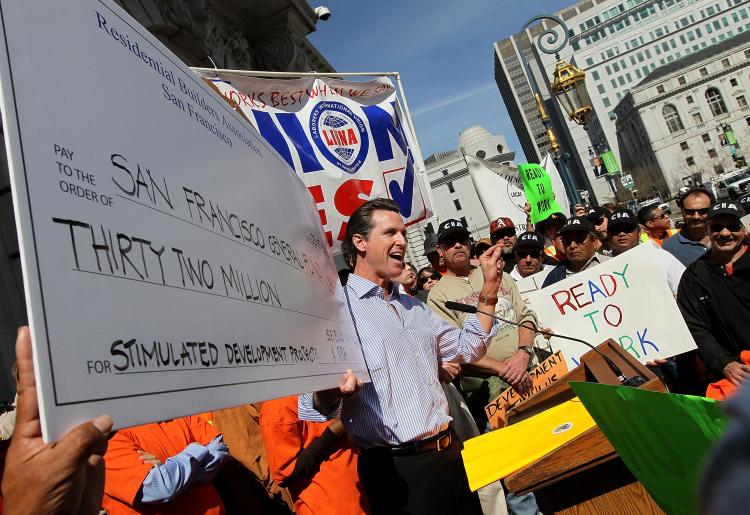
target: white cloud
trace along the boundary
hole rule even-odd
[[[443,98],[421,107],[414,111],[413,116],[415,117],[450,106],[462,101],[470,99],[475,96],[487,92],[497,87],[494,83],[486,83],[476,88]]]

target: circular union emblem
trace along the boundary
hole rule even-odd
[[[310,131],[312,138],[322,155],[334,165],[350,174],[356,173],[365,161],[369,146],[369,141],[365,123],[348,107],[342,103],[325,101],[317,104],[310,115]]]
[[[564,432],[567,431],[573,427],[573,424],[570,422],[566,422],[556,427],[552,432],[554,434],[559,434]]]

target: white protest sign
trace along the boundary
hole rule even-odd
[[[551,328],[554,332],[582,339],[595,346],[611,338],[642,363],[659,358],[666,358],[695,349],[696,345],[680,313],[655,254],[657,250],[645,245],[640,245],[616,257],[540,290],[526,293],[531,308],[535,311],[542,326]],[[582,344],[553,337],[550,341],[554,349],[561,350],[570,369],[578,366],[580,357],[590,349]]]
[[[241,111],[304,181],[317,205],[329,245],[339,252],[349,218],[356,208],[369,198],[386,197],[396,201],[407,227],[432,217],[430,204],[422,174],[424,166],[414,153],[415,146],[399,105],[395,89],[389,79],[383,78],[366,82],[355,82],[326,78],[309,78],[286,80],[256,78],[219,73],[219,78],[213,73],[205,77]]]
[[[3,52],[0,64],[3,115],[34,350],[44,437],[53,440],[81,421],[106,413],[121,427],[333,386],[348,367],[367,377],[362,355],[315,207],[305,186],[249,124],[153,36],[111,1],[79,0],[56,2],[30,0],[22,2],[1,2]]]
[[[524,211],[526,200],[524,190],[517,171],[509,166],[488,161],[467,155],[465,157],[471,178],[488,219],[492,221],[502,217],[507,217],[511,219],[516,227],[518,233],[526,231],[526,215]]]

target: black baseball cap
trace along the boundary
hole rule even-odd
[[[593,227],[589,221],[584,215],[579,217],[574,217],[568,220],[564,226],[560,229],[559,234],[563,234],[575,232],[589,232],[593,231]]]
[[[426,235],[424,246],[424,255],[427,255],[433,252],[437,252],[437,245],[438,239],[436,233],[430,233]]]
[[[721,202],[713,205],[709,212],[708,219],[724,214],[735,216],[740,219],[745,213],[738,208],[737,204],[730,202]]]
[[[525,232],[518,236],[516,247],[517,248],[524,246],[532,246],[541,250],[544,248],[544,244],[543,237],[538,233],[529,231]]]
[[[586,217],[590,222],[594,222],[600,218],[610,218],[610,211],[605,208],[601,207],[593,207],[587,213]]]
[[[633,227],[638,226],[638,221],[635,215],[629,210],[625,209],[621,209],[616,211],[609,216],[609,226],[607,227],[612,227],[616,225],[627,225]]]
[[[463,234],[468,240],[470,234],[463,222],[455,219],[448,219],[439,225],[437,236],[437,242],[440,243],[444,241],[448,237],[457,234]]]
[[[740,196],[739,202],[740,206],[746,213],[750,213],[750,194],[748,194],[741,197]]]

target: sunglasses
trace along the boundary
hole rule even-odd
[[[637,226],[627,225],[616,225],[616,226],[608,228],[607,233],[612,235],[616,235],[622,233],[631,233],[637,230]]]
[[[439,280],[440,278],[436,273],[435,275],[425,276],[420,276],[418,279],[419,284],[425,284],[430,280]]]
[[[568,247],[574,240],[577,244],[581,244],[585,242],[589,235],[588,232],[574,232],[572,233],[565,234],[561,236],[563,245]]]
[[[598,226],[603,224],[604,222],[604,218],[602,217],[599,218],[594,220],[590,220],[590,221],[594,226]]]
[[[657,220],[664,219],[668,218],[668,215],[665,213],[661,213],[660,215],[653,217],[649,220]]]
[[[466,246],[470,246],[469,245],[470,238],[460,235],[453,236],[449,236],[444,239],[440,244],[443,249],[447,249],[453,247],[456,243],[460,243]]]
[[[509,228],[507,229],[502,229],[497,231],[491,235],[491,239],[494,241],[507,237],[511,237],[515,235],[516,234],[515,229]]]
[[[710,230],[715,233],[719,233],[725,228],[732,232],[739,232],[743,226],[740,222],[736,221],[737,222],[731,222],[727,224],[714,223],[710,224]]]
[[[695,215],[693,214],[707,215],[709,212],[710,208],[703,208],[695,209],[683,208],[685,215]]]
[[[529,251],[529,250],[524,251],[520,250],[516,250],[515,254],[518,259],[527,259],[525,258],[530,257],[533,259],[539,259],[541,255],[541,251],[537,250],[533,250]]]

